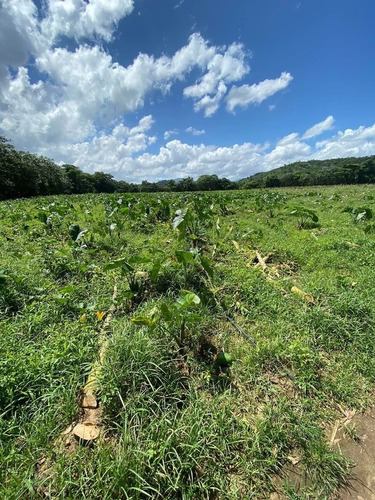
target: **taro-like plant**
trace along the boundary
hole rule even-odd
[[[300,229],[307,229],[317,227],[319,220],[318,216],[315,211],[299,206],[292,210],[291,214],[297,218],[297,227]]]
[[[358,207],[354,208],[350,207],[346,207],[343,211],[345,213],[349,213],[352,215],[353,221],[356,225],[358,223],[367,221],[372,219],[373,215],[373,213],[371,209],[367,207]]]
[[[282,194],[271,191],[266,191],[256,196],[255,201],[256,207],[258,212],[265,212],[269,218],[273,218],[276,214],[276,210],[286,203],[286,196]]]
[[[120,269],[122,274],[126,279],[128,283],[130,293],[127,294],[128,298],[138,297],[139,299],[144,294],[146,287],[146,278],[152,282],[156,281],[158,274],[165,259],[163,255],[154,259],[147,257],[136,255],[126,259],[127,258],[118,259],[108,264],[104,267],[104,271],[107,271],[116,269]],[[139,268],[141,264],[151,264],[151,269],[148,273]]]
[[[194,293],[190,291],[182,290],[178,299],[172,303],[162,302],[158,308],[155,308],[149,316],[134,316],[131,321],[138,326],[145,326],[154,329],[158,323],[159,327],[173,338],[180,350],[184,350],[191,344],[191,328],[200,316],[195,312],[200,303],[200,298]]]
[[[214,273],[212,264],[209,259],[205,257],[202,253],[195,248],[191,248],[190,251],[180,250],[176,250],[175,253],[176,260],[182,265],[186,276],[188,265],[193,262],[198,262],[202,266],[203,270],[207,273],[208,277],[212,279]]]
[[[173,221],[173,229],[177,229],[179,233],[179,239],[185,239],[189,241],[193,247],[199,247],[204,241],[204,237],[206,234],[207,230],[213,226],[214,210],[213,204],[209,204],[207,199],[198,198],[193,200],[193,203],[183,209],[180,209],[176,211]]]

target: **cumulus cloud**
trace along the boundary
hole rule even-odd
[[[292,162],[337,157],[370,155],[375,153],[375,124],[370,127],[360,127],[355,130],[348,129],[312,146],[306,143],[297,132],[292,132],[272,145],[270,143],[256,144],[248,142],[227,147],[218,147],[214,145],[188,145],[179,140],[171,140],[154,155],[145,151],[136,156],[132,154],[133,143],[127,144],[131,135],[127,133],[125,144],[121,150],[124,138],[115,133],[116,128],[112,134],[102,136],[98,139],[84,145],[77,145],[74,150],[70,150],[68,156],[73,157],[76,152],[75,163],[91,172],[102,167],[98,158],[101,158],[103,169],[109,165],[109,171],[114,172],[117,178],[135,182],[145,179],[154,180],[191,176],[195,178],[203,174],[215,174],[232,179],[239,179],[261,171],[268,171]],[[140,148],[145,148],[147,143],[147,134],[152,124],[150,116],[144,122],[143,139],[137,143]],[[137,135],[133,130],[132,134]]]
[[[112,35],[117,23],[125,16],[130,14],[133,10],[134,6],[133,0],[89,0],[89,2],[82,0],[48,0],[46,16],[41,23],[41,30],[44,35],[51,40],[55,40],[61,35],[63,35],[77,39],[84,37],[89,38],[96,35],[108,41],[112,38]]]
[[[31,55],[38,56],[49,48],[53,47],[56,41],[63,35],[78,40],[82,38],[88,39],[101,38],[107,41],[111,40],[114,31],[118,22],[125,16],[130,14],[134,9],[133,0],[91,0],[87,2],[83,0],[46,0],[39,11],[33,0],[2,0],[0,7],[0,73],[4,73],[7,66],[17,67],[26,63]]]
[[[34,3],[30,0],[3,0],[0,4],[0,67],[4,73],[7,66],[17,67],[27,62],[31,54],[38,53],[42,45],[42,37],[37,25],[37,9]]]
[[[226,92],[227,88],[225,84],[221,81],[218,86],[218,89],[213,97],[207,94],[202,97],[202,98],[195,102],[194,106],[194,110],[197,112],[203,109],[205,117],[210,117],[215,114],[219,107],[222,99]]]
[[[313,138],[323,133],[328,130],[332,130],[334,122],[334,117],[331,115],[324,120],[314,125],[306,131],[304,135],[303,136],[304,139],[308,139]]]
[[[109,134],[101,134],[89,141],[64,147],[55,146],[55,158],[60,157],[61,161],[73,163],[90,172],[101,170],[111,172],[119,179],[136,182],[146,179],[150,181],[164,179],[191,176],[195,178],[203,174],[217,174],[234,180],[248,176],[260,171],[268,171],[292,162],[337,157],[369,155],[375,154],[375,124],[370,127],[360,127],[356,130],[348,129],[312,146],[306,143],[297,132],[289,134],[272,145],[270,143],[256,144],[248,142],[227,147],[218,147],[214,145],[190,145],[175,139],[162,146],[156,154],[147,153],[153,121],[152,116],[146,116],[134,128],[128,128],[123,124],[116,125]]]
[[[221,100],[227,91],[227,84],[240,80],[251,70],[246,61],[246,55],[243,45],[238,43],[233,43],[226,50],[226,46],[219,52],[214,55],[207,65],[207,72],[193,85],[189,86],[184,89],[184,96],[191,98],[195,101],[194,109],[197,111],[204,110],[205,116],[212,116],[218,108]]]
[[[206,75],[215,73],[220,79],[230,80],[241,76],[244,70],[242,48],[236,45],[231,46],[227,49],[209,44],[199,33],[191,35],[187,44],[169,57],[165,55],[158,58],[140,53],[129,66],[125,67],[115,62],[110,55],[97,45],[92,46],[80,45],[73,52],[63,47],[44,49],[36,58],[35,68],[39,70],[42,76],[38,82],[32,84],[26,67],[21,66],[16,76],[5,78],[2,88],[2,109],[0,109],[0,129],[10,137],[17,135],[18,146],[30,147],[31,142],[36,147],[45,145],[52,141],[67,142],[75,139],[79,141],[95,134],[95,130],[108,125],[115,119],[143,107],[146,95],[159,90],[162,94],[168,92],[174,82],[184,79],[194,68]],[[217,109],[226,90],[225,84],[220,80],[218,84],[213,97],[206,94],[195,103],[196,109],[204,109],[206,116],[212,115]],[[200,97],[203,92],[196,91],[196,96]],[[237,56],[239,60],[237,67],[235,60]],[[70,6],[71,2],[63,2]],[[230,75],[230,67],[234,73]],[[76,5],[78,0],[71,4]]]
[[[140,120],[136,126],[132,127],[128,127],[122,122],[117,124],[107,133],[102,132],[87,140],[67,143],[55,143],[39,149],[39,153],[53,158],[60,163],[71,163],[79,166],[86,171],[93,172],[98,170],[115,173],[123,169],[127,162],[132,160],[133,155],[138,154],[146,150],[149,145],[155,142],[155,136],[148,134],[154,123],[154,119],[151,115],[147,115]]]
[[[190,133],[195,136],[198,136],[203,135],[207,132],[203,129],[199,130],[200,129],[196,129],[191,126],[190,125],[187,129],[186,127],[186,132]]]
[[[375,154],[375,124],[369,127],[361,126],[355,130],[347,129],[344,131],[340,131],[335,135],[328,139],[316,143],[316,149],[315,157],[318,159],[331,158],[335,158],[343,156],[366,156]]]
[[[270,97],[281,90],[286,88],[293,79],[292,75],[286,72],[282,72],[279,78],[273,79],[267,79],[257,84],[249,85],[246,84],[239,87],[233,86],[229,92],[226,99],[228,112],[229,111],[233,113],[236,107],[242,107],[244,108],[251,104],[259,104],[269,97]]]

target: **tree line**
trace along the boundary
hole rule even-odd
[[[220,178],[215,175],[202,175],[195,181],[191,176],[180,180],[173,180],[154,182],[143,181],[139,184],[131,183],[122,180],[118,181],[110,174],[102,172],[96,172],[92,174],[84,172],[74,165],[66,164],[59,166],[48,158],[27,152],[16,150],[7,138],[0,136],[0,200],[24,197],[43,196],[58,194],[67,194],[132,192],[187,191],[225,190],[238,188],[237,184],[225,178]]]
[[[231,181],[226,178],[220,178],[216,175],[202,175],[195,181],[191,176],[180,180],[168,180],[156,182],[143,181],[139,184],[131,183],[122,180],[118,181],[110,174],[102,172],[96,172],[92,174],[84,172],[74,165],[67,164],[60,166],[48,158],[27,152],[16,150],[7,138],[0,136],[0,200],[23,197],[44,196],[58,194],[106,193],[121,192],[152,192],[169,191],[176,192],[243,189],[271,187],[371,183],[375,183],[375,156],[317,161],[298,162],[267,172],[262,172],[236,182]]]

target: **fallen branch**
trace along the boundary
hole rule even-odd
[[[256,262],[257,260],[257,265],[259,265],[263,268],[262,269],[264,273],[267,269],[267,264],[266,264],[270,259],[272,257],[272,253],[269,252],[265,257],[262,257],[260,253],[257,250],[256,252],[256,256],[254,260]]]

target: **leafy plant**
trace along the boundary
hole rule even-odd
[[[314,210],[308,209],[304,207],[297,207],[292,210],[291,215],[296,216],[298,221],[296,226],[301,229],[305,229],[317,227],[319,220],[318,216]]]
[[[373,215],[372,209],[371,209],[367,207],[358,207],[354,208],[350,207],[346,207],[343,211],[345,213],[349,213],[352,215],[354,223],[358,223],[370,220],[372,219]]]
[[[180,297],[174,302],[170,304],[162,302],[158,308],[154,310],[150,316],[137,316],[132,318],[133,323],[140,326],[146,326],[153,329],[157,324],[173,338],[180,349],[184,350],[190,344],[190,334],[189,329],[199,317],[194,311],[201,301],[197,295],[189,291],[184,290],[180,292]]]
[[[275,217],[276,209],[278,209],[286,203],[286,195],[282,194],[271,191],[267,191],[261,193],[256,196],[255,201],[256,207],[258,211],[263,211],[271,218]]]

